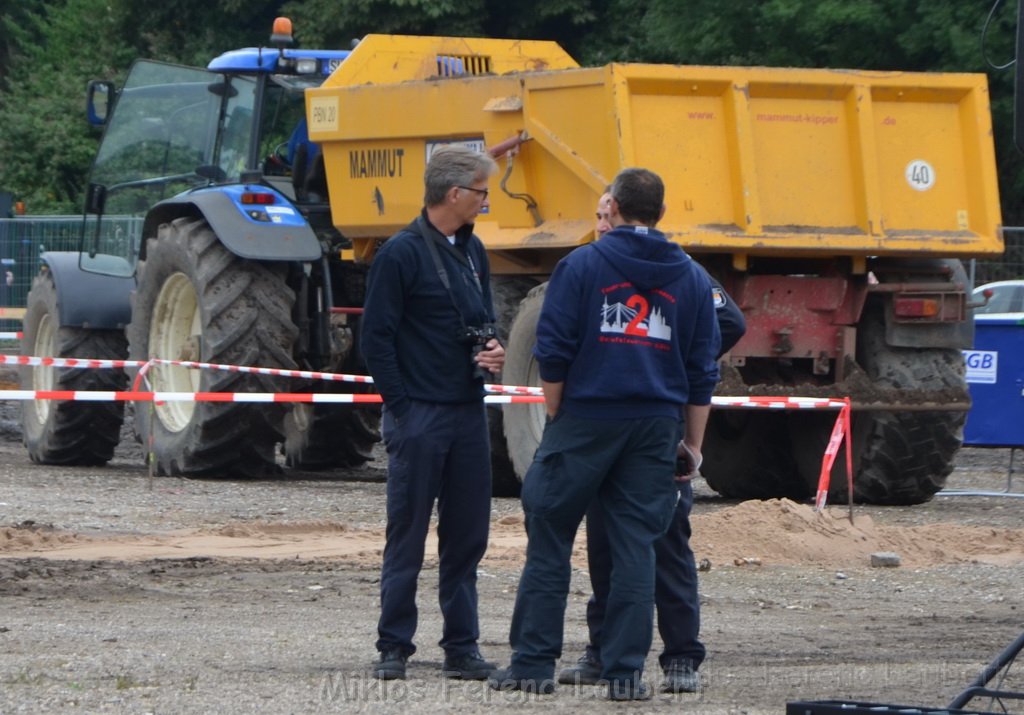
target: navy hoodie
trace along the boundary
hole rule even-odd
[[[708,405],[719,377],[716,359],[721,341],[709,276],[677,245],[669,242],[660,231],[642,226],[620,226],[605,234],[597,241],[577,249],[560,261],[552,275],[538,323],[535,355],[543,381],[564,383],[562,409],[577,416],[604,419],[627,419],[660,416],[680,417],[683,405]]]

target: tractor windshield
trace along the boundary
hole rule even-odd
[[[144,216],[159,201],[197,187],[220,181],[236,181],[247,165],[254,134],[255,79],[244,77],[231,77],[199,69],[140,60],[132,68],[115,106],[94,162],[90,180],[90,191],[103,194],[101,217],[87,217],[82,256],[83,268],[108,273],[132,273],[142,238],[141,229]]]

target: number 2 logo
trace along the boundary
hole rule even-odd
[[[630,335],[643,336],[647,336],[647,331],[639,326],[640,324],[647,319],[649,311],[649,303],[642,295],[633,295],[626,301],[626,305],[636,311],[635,315],[630,321],[626,327],[624,333]]]

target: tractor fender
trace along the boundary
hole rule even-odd
[[[91,329],[123,329],[131,320],[130,296],[135,286],[134,276],[115,276],[82,270],[79,260],[80,254],[76,252],[44,252],[39,259],[52,275],[57,292],[58,316],[61,327],[77,327]]]
[[[228,191],[219,190],[196,191],[164,200],[153,206],[146,218],[144,225],[141,257],[145,258],[145,238],[156,237],[159,226],[181,216],[200,215],[205,219],[222,244],[232,253],[243,258],[260,260],[312,261],[321,259],[322,250],[315,234],[298,212],[288,204],[281,204],[280,209],[291,212],[290,221],[283,223],[259,222],[250,219]]]

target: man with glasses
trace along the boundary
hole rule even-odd
[[[492,335],[495,318],[490,289],[488,257],[482,243],[473,233],[474,220],[487,206],[487,182],[498,168],[490,156],[457,146],[445,146],[433,151],[425,171],[425,207],[418,218],[382,244],[369,271],[360,344],[370,374],[383,398],[382,433],[388,451],[387,522],[381,577],[381,612],[376,646],[381,655],[371,671],[379,679],[404,679],[417,625],[416,589],[434,502],[438,507],[439,597],[444,623],[441,645],[445,653],[442,675],[453,678],[484,680],[495,667],[479,654],[477,567],[487,547],[491,498],[490,448],[483,396],[484,373],[499,373],[504,361],[504,349]]]

